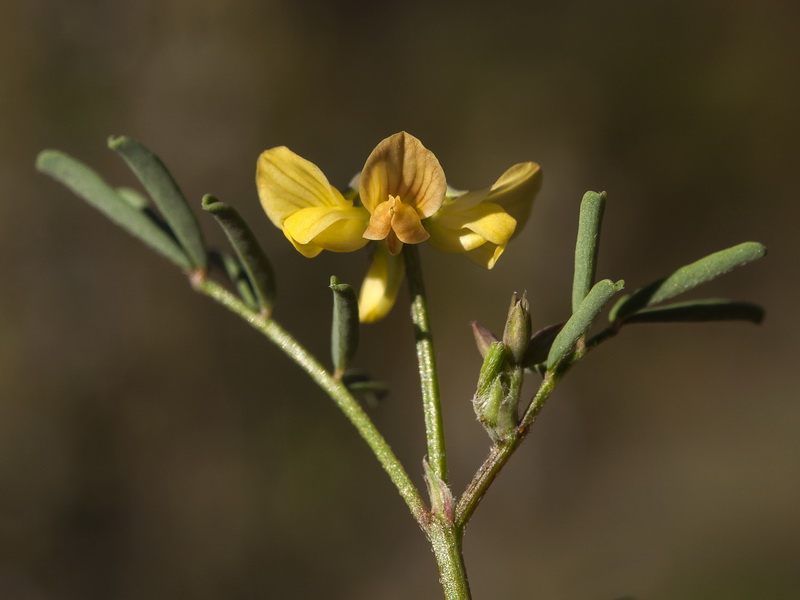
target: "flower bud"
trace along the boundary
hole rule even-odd
[[[524,371],[521,367],[514,367],[512,371],[507,373],[502,376],[503,390],[503,397],[498,407],[495,424],[490,434],[493,440],[498,441],[508,440],[514,436],[519,423],[519,418],[518,407]]]
[[[515,365],[519,365],[523,362],[526,349],[531,336],[531,322],[529,304],[526,293],[524,291],[520,299],[515,292],[513,295],[503,335],[503,342],[508,349],[511,359]]]
[[[498,341],[491,345],[485,357],[480,371],[476,394],[476,398],[481,398],[485,396],[494,381],[503,371],[506,355],[506,349],[504,344]]]
[[[498,375],[491,383],[484,394],[481,396],[476,395],[473,400],[473,406],[479,421],[489,434],[492,439],[497,439],[495,431],[501,406],[506,396],[505,392],[505,388],[502,375]]]
[[[503,396],[501,377],[506,359],[506,350],[503,342],[495,342],[489,348],[481,368],[477,388],[473,400],[473,407],[479,420],[490,433],[496,422],[498,409]]]
[[[497,337],[487,328],[476,321],[472,321],[471,325],[476,344],[482,357],[486,357],[491,345],[499,341]]]
[[[518,405],[524,369],[518,366],[508,365],[508,350],[503,342],[495,342],[490,347],[486,355],[479,377],[478,385],[473,400],[473,407],[479,420],[494,442],[511,439],[518,425]]]

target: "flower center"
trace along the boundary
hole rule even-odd
[[[392,255],[398,255],[404,243],[415,244],[426,240],[430,237],[421,222],[420,216],[412,206],[402,202],[399,196],[390,195],[387,200],[377,205],[372,213],[367,229],[363,235],[366,239],[379,240],[386,240],[387,247]]]

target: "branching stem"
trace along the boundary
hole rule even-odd
[[[213,281],[203,278],[197,278],[191,281],[195,290],[211,298],[239,316],[249,324],[268,338],[309,375],[331,398],[357,430],[368,445],[395,486],[417,522],[424,529],[428,523],[430,514],[419,492],[402,465],[372,421],[357,401],[342,383],[334,377],[289,333],[280,326],[276,321],[250,309],[237,296]]]

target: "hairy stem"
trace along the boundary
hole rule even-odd
[[[455,511],[455,521],[456,527],[464,529],[491,484],[530,431],[532,425],[555,387],[558,377],[552,373],[547,373],[543,381],[524,414],[514,436],[507,440],[499,442],[492,447],[489,454],[460,498]]]
[[[430,514],[420,494],[397,457],[370,418],[342,383],[327,372],[317,359],[312,355],[275,321],[247,307],[237,296],[218,284],[203,277],[192,278],[192,283],[195,290],[213,299],[242,318],[249,324],[268,338],[309,375],[330,397],[354,426],[370,448],[388,475],[419,525],[424,528],[429,519]]]
[[[453,523],[445,519],[440,519],[434,516],[426,530],[427,535],[436,558],[440,574],[440,580],[444,593],[445,600],[471,600],[471,594],[464,564],[462,549],[462,531],[453,525]]]
[[[405,261],[411,305],[411,316],[415,331],[416,348],[419,367],[428,452],[427,460],[434,473],[444,482],[448,482],[448,473],[438,376],[430,325],[423,279],[417,248],[412,245],[406,245],[403,250]]]

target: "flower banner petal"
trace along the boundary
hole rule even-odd
[[[437,212],[443,201],[446,189],[446,183],[444,173],[438,160],[417,138],[405,132],[399,132],[380,142],[367,159],[359,181],[359,186],[361,201],[372,214],[379,204],[388,200],[390,195],[399,197],[402,202],[411,205],[423,219]]]

